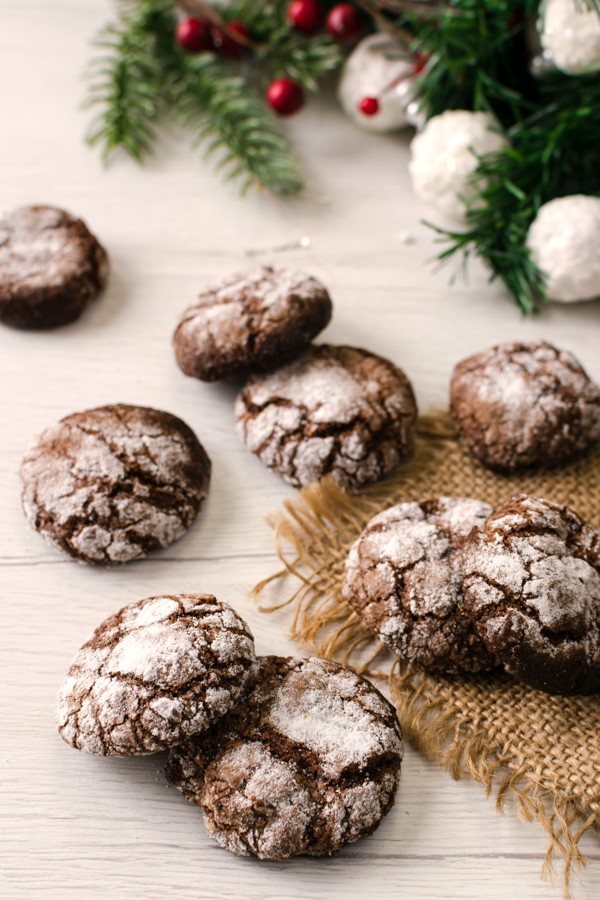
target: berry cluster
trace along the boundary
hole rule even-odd
[[[344,44],[353,44],[360,38],[365,28],[365,24],[362,14],[352,3],[340,3],[334,6],[326,16],[319,0],[293,0],[288,9],[288,20],[297,31],[308,35],[316,33],[321,27],[325,18],[326,30],[334,40]]]
[[[248,50],[251,40],[248,30],[241,21],[230,21],[223,27],[218,26],[205,19],[197,17],[186,17],[179,21],[176,31],[176,38],[181,47],[187,52],[196,53],[211,51],[220,53],[231,58],[238,58]]]
[[[251,52],[254,46],[252,36],[243,22],[238,21],[216,24],[208,19],[189,15],[179,21],[176,30],[176,40],[185,52],[192,53],[216,52],[232,59],[238,59]],[[332,39],[341,44],[350,45],[358,41],[365,29],[365,20],[358,8],[351,3],[339,3],[332,7],[327,14],[319,0],[292,0],[287,11],[288,22],[295,31],[308,36],[316,34],[324,26]],[[265,96],[268,106],[281,117],[294,114],[304,105],[305,99],[303,86],[291,78],[278,78],[268,85]]]

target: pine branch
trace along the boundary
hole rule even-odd
[[[296,193],[303,187],[301,173],[285,138],[281,135],[273,115],[261,100],[255,97],[245,80],[237,75],[232,75],[229,69],[209,54],[194,58],[181,58],[181,68],[170,81],[169,94],[173,110],[185,125],[195,131],[197,142],[206,144],[206,153],[210,156],[218,151],[221,155],[217,167],[228,180],[240,179],[242,194],[252,187],[271,190],[281,196]]]
[[[232,0],[223,11],[228,21],[239,20],[245,23],[255,38],[257,49],[253,67],[253,77],[263,85],[266,79],[259,76],[261,72],[268,73],[269,79],[287,77],[296,80],[307,90],[316,92],[318,80],[339,68],[343,60],[343,53],[338,45],[326,34],[314,35],[308,40],[290,28],[287,15],[290,0]]]
[[[468,228],[464,233],[433,227],[448,246],[438,257],[444,261],[460,254],[465,268],[470,256],[482,257],[490,269],[492,278],[501,278],[524,313],[534,312],[546,299],[544,277],[532,260],[526,245],[528,230],[541,204],[572,192],[600,196],[600,167],[597,160],[597,136],[600,130],[600,75],[573,77],[557,73],[538,79],[530,73],[525,35],[526,23],[537,16],[540,0],[453,0],[419,9],[419,0],[368,0],[385,16],[412,35],[411,50],[427,53],[431,61],[417,82],[421,107],[429,118],[450,109],[487,110],[502,124],[511,144],[504,151],[480,158],[474,178],[475,196],[467,211]],[[582,5],[600,12],[600,0],[575,0]]]
[[[425,23],[415,13],[405,16],[406,25],[415,33],[414,49],[427,54],[432,59],[418,83],[418,99],[429,118],[448,109],[468,109],[488,111],[507,128],[521,120],[534,109],[538,100],[537,84],[529,69],[524,26],[528,19],[536,14],[540,0],[455,0],[452,4],[441,9],[437,17],[430,16]]]
[[[538,82],[530,70],[530,52],[526,32],[529,23],[536,20],[540,12],[541,0],[418,0],[355,0],[360,5],[413,50],[429,57],[430,62],[416,84],[416,97],[428,119],[449,109],[467,109],[489,111],[506,129],[522,120],[539,107],[542,100]],[[600,0],[573,0],[578,8],[594,10],[600,15]]]
[[[105,158],[120,147],[140,162],[149,151],[154,135],[153,126],[160,113],[168,107],[206,146],[207,155],[221,153],[217,167],[230,179],[240,179],[243,192],[252,186],[285,195],[299,192],[303,183],[299,168],[274,116],[251,81],[253,65],[245,65],[249,77],[237,74],[230,64],[219,62],[211,52],[196,56],[184,53],[175,42],[176,10],[172,0],[122,0],[117,24],[109,26],[97,42],[101,52],[92,69],[89,103],[100,108],[90,128],[88,139],[92,144],[102,144]],[[302,83],[312,85],[318,74],[333,66],[331,53],[318,42],[315,49],[295,52],[292,45],[287,46],[291,61]],[[266,9],[274,6],[272,1],[264,4],[254,3],[251,21],[267,23]],[[278,2],[278,20],[284,20],[284,3]],[[226,10],[228,21],[237,13],[232,3]],[[237,0],[237,7],[249,6],[248,0]],[[253,66],[265,64],[257,55]]]
[[[258,41],[263,41],[268,38],[272,31],[279,29],[286,23],[289,0],[231,0],[223,10],[223,14],[229,21],[238,20],[245,24]]]
[[[161,95],[161,71],[154,53],[154,38],[148,27],[148,20],[155,12],[169,4],[158,2],[122,3],[118,23],[108,25],[93,42],[99,53],[92,61],[87,73],[89,84],[86,106],[99,109],[89,126],[86,138],[91,145],[101,144],[105,161],[117,149],[122,149],[139,162],[150,150],[154,135],[153,126],[159,111]]]
[[[435,229],[450,246],[439,257],[444,261],[460,252],[466,261],[471,254],[481,257],[491,269],[492,277],[502,279],[524,313],[536,311],[546,300],[543,275],[531,260],[526,244],[528,230],[541,205],[554,198],[575,193],[600,196],[600,169],[597,158],[597,136],[600,131],[600,74],[573,78],[556,72],[540,83],[541,100],[539,109],[508,131],[510,146],[500,152],[481,157],[473,180],[478,189],[476,197],[467,212],[468,230],[464,233]]]
[[[342,62],[343,56],[339,46],[325,35],[314,36],[309,43],[302,40],[285,28],[272,37],[271,41],[259,55],[258,63],[264,66],[275,78],[286,77],[294,79],[310,91],[317,91],[318,79],[338,69]]]

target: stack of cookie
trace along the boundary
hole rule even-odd
[[[329,475],[348,490],[381,479],[412,454],[417,414],[413,388],[402,370],[389,361],[363,349],[310,343],[331,319],[332,303],[327,289],[312,276],[282,268],[264,266],[206,289],[183,315],[174,334],[174,348],[179,365],[185,374],[207,381],[250,376],[236,399],[235,409],[238,431],[249,449],[293,486],[305,486]]]
[[[501,665],[510,673],[535,689],[558,694],[590,693],[600,691],[600,535],[571,510],[545,499],[520,495],[507,500],[495,512],[478,500],[442,497],[397,505],[375,516],[351,548],[346,564],[342,595],[372,632],[393,652],[416,667],[439,675],[487,671]]]
[[[394,803],[403,752],[401,731],[394,708],[369,682],[339,665],[316,658],[257,657],[248,625],[229,607],[209,595],[157,596],[131,604],[104,621],[78,652],[59,691],[57,721],[62,739],[77,749],[104,756],[144,755],[170,749],[167,778],[202,809],[208,830],[219,843],[236,853],[278,860],[301,854],[325,856],[373,831]],[[238,404],[238,416],[252,446],[266,462],[298,485],[332,471],[348,486],[380,477],[411,450],[416,408],[406,376],[389,363],[361,350],[308,346],[331,318],[331,301],[325,288],[309,275],[265,268],[205,292],[177,329],[176,350],[185,372],[205,380],[254,374]],[[22,467],[24,513],[33,528],[57,548],[78,561],[93,564],[122,564],[177,541],[196,519],[210,486],[211,462],[198,438],[180,418],[160,410],[117,403],[76,413],[45,430],[26,455]],[[20,209],[0,220],[0,322],[17,328],[50,329],[74,321],[102,289],[107,277],[107,254],[82,221],[61,210],[39,206]],[[295,368],[272,384],[254,375],[295,360]]]
[[[415,666],[438,675],[485,671],[501,665],[510,673],[538,690],[566,694],[600,691],[600,536],[573,511],[544,498],[519,495],[509,499],[494,512],[488,504],[478,499],[439,497],[397,505],[374,516],[351,549],[346,564],[342,595],[386,647]],[[472,454],[486,467],[505,474],[565,464],[589,449],[600,438],[600,391],[573,356],[542,341],[527,344],[515,342],[490,348],[456,365],[451,384],[450,408],[460,433]]]
[[[201,807],[208,831],[219,844],[238,854],[280,861],[299,854],[318,856],[334,854],[343,846],[371,833],[394,803],[403,751],[400,727],[393,707],[369,682],[340,665],[317,658],[256,657],[253,639],[247,625],[229,606],[206,594],[153,597],[129,605],[103,622],[76,655],[58,695],[57,722],[62,739],[79,750],[103,756],[146,755],[170,748],[167,777],[187,798]]]

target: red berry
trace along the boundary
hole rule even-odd
[[[365,97],[358,103],[358,109],[366,116],[374,116],[379,112],[380,108],[379,100],[375,97]]]
[[[267,90],[266,95],[267,102],[274,111],[281,116],[287,116],[292,115],[298,111],[304,104],[304,92],[300,84],[288,78],[283,78],[275,80],[271,83]]]
[[[306,34],[311,34],[317,31],[323,19],[323,11],[320,3],[316,0],[294,0],[288,8],[287,17],[297,31]]]
[[[245,43],[237,41],[223,30],[213,25],[212,32],[212,38],[213,44],[216,50],[231,58],[238,58],[250,49]],[[227,27],[229,31],[240,36],[245,39],[250,39],[250,33],[244,23],[235,20],[227,23]]]
[[[329,13],[326,20],[327,29],[332,38],[340,43],[349,44],[355,43],[361,36],[364,30],[364,20],[359,10],[352,3],[340,3],[333,7]]]
[[[428,56],[423,53],[416,53],[414,59],[414,73],[419,74],[423,71],[428,61]]]
[[[176,40],[183,49],[191,53],[198,53],[214,49],[211,36],[210,23],[206,20],[193,17],[187,17],[179,21],[176,28]]]

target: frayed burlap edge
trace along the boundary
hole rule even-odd
[[[582,837],[590,828],[600,832],[600,787],[594,782],[594,772],[600,770],[600,751],[591,761],[587,779],[573,786],[570,772],[561,772],[566,790],[561,790],[552,774],[556,759],[532,758],[530,746],[515,753],[513,728],[503,728],[514,710],[527,703],[530,709],[546,708],[540,719],[556,717],[552,704],[570,720],[592,715],[595,735],[600,724],[600,710],[595,711],[596,698],[550,698],[532,691],[501,674],[440,679],[414,670],[397,660],[367,631],[339,593],[348,548],[372,515],[396,501],[440,494],[478,496],[491,502],[501,502],[489,494],[501,492],[503,499],[522,490],[549,495],[545,480],[525,477],[503,481],[472,462],[458,444],[446,413],[421,418],[415,458],[395,478],[350,497],[329,479],[305,489],[272,518],[277,551],[284,568],[258,584],[253,591],[262,611],[271,613],[288,607],[292,615],[290,635],[310,652],[336,660],[374,679],[388,679],[390,693],[406,735],[425,756],[441,765],[456,779],[467,774],[484,787],[488,796],[494,795],[498,812],[509,804],[525,822],[537,821],[551,838],[541,874],[556,884],[555,860],[562,859],[564,897],[571,897],[569,886],[573,868],[587,863],[578,846]],[[582,471],[569,471],[566,484],[552,491],[552,498],[564,502],[564,494],[585,516],[585,510],[575,502],[573,481],[586,483],[587,466],[599,473],[598,459],[582,463]],[[461,471],[473,469],[475,491],[463,490],[455,490],[457,478],[439,470],[451,465],[456,453]],[[295,589],[280,603],[271,596],[282,591],[286,577],[293,579]],[[499,707],[488,720],[484,712],[490,696]],[[425,477],[433,490],[425,492],[419,481]],[[437,475],[445,488],[435,485]]]

